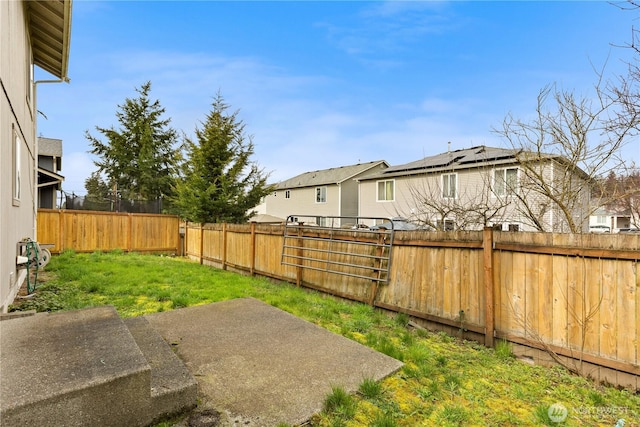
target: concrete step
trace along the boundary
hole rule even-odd
[[[0,418],[2,426],[146,426],[163,416],[178,412],[181,404],[187,409],[195,405],[193,379],[178,368],[175,360],[171,361],[169,371],[185,379],[183,389],[187,397],[183,398],[179,386],[162,381],[164,361],[169,359],[165,353],[171,351],[167,344],[154,343],[154,330],[144,330],[144,325],[132,320],[132,333],[113,307],[108,306],[51,314],[43,314],[0,321]],[[133,333],[146,337],[135,339]]]
[[[172,350],[170,346],[150,324],[145,317],[126,318],[124,321],[151,368],[151,389],[152,411],[155,416],[154,421],[184,412],[196,406],[197,398],[197,383],[187,368]]]

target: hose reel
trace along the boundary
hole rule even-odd
[[[42,246],[37,242],[29,238],[26,238],[17,243],[16,254],[17,252],[16,261],[17,269],[26,269],[27,292],[30,294],[34,292],[36,287],[38,273],[39,269],[44,268],[49,262],[51,258],[51,254],[48,248]]]

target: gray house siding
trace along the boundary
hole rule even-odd
[[[24,269],[18,269],[16,263],[16,245],[25,238],[36,239],[36,217],[37,195],[35,182],[37,157],[36,128],[36,109],[32,78],[33,63],[63,80],[67,73],[71,5],[69,1],[48,2],[0,1],[0,97],[0,312],[6,312],[16,295],[26,276]],[[38,12],[43,19],[30,19],[30,14]],[[62,14],[50,14],[51,9]]]

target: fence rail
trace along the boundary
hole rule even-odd
[[[92,252],[98,250],[107,251],[119,249],[124,251],[149,252],[159,252],[180,253],[179,217],[175,216],[152,214],[132,214],[89,211],[39,209],[37,219],[37,240],[42,244],[52,244],[51,253],[60,253],[68,248],[78,252]]]

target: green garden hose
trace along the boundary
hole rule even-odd
[[[38,271],[39,269],[39,258],[38,247],[37,242],[30,240],[26,242],[27,272],[27,291],[29,295],[34,292],[36,287]],[[31,281],[31,268],[33,267],[35,269],[33,283]]]

